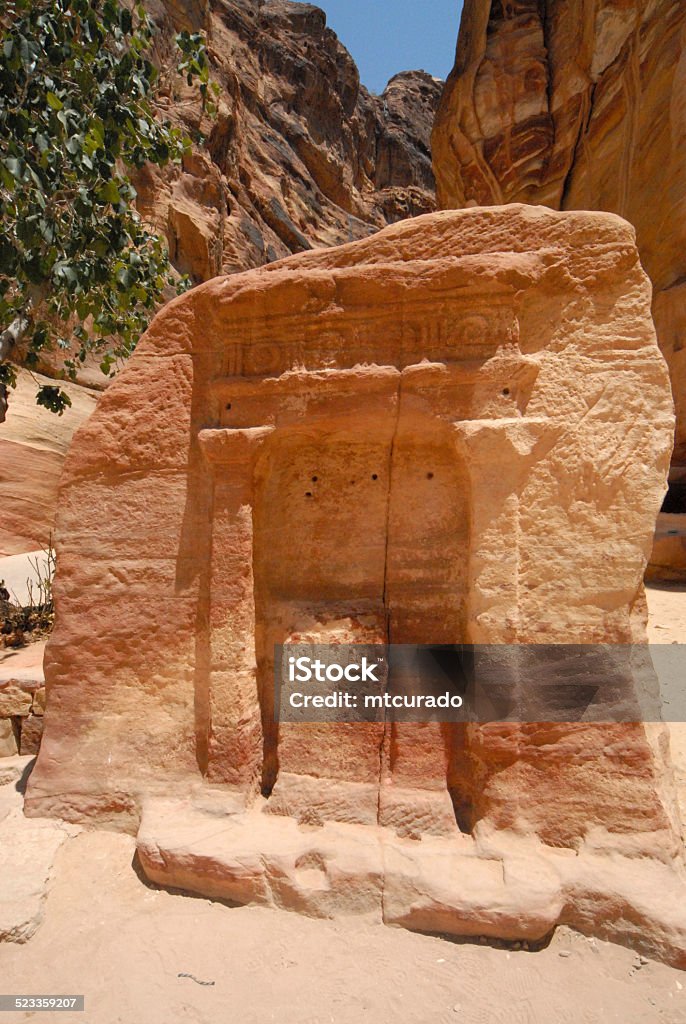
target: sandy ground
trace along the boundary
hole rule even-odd
[[[3,992],[85,993],[85,1014],[60,1014],[60,1021],[88,1021],[97,1024],[172,1024],[176,1022],[259,1024],[357,1024],[363,1020],[379,1024],[452,1024],[457,1021],[473,1024],[580,1024],[686,1022],[686,974],[643,959],[630,951],[559,929],[548,948],[536,953],[457,943],[349,919],[335,922],[311,920],[293,914],[251,907],[237,908],[156,890],[141,882],[132,867],[133,841],[128,837],[104,833],[84,833],[65,844],[58,855],[56,881],[49,896],[44,924],[25,947],[7,944],[0,950],[0,974]],[[7,1012],[7,1022],[45,1018]]]
[[[356,1024],[369,1021],[375,1024],[500,1024],[686,1024],[686,973],[644,959],[631,951],[559,928],[548,947],[535,952],[456,942],[375,925],[360,920],[320,921],[254,907],[232,908],[219,903],[159,890],[140,879],[133,863],[134,845],[130,837],[104,832],[85,832],[65,842],[56,857],[53,885],[45,903],[45,921],[28,943],[0,945],[0,990],[6,993],[85,994],[86,1013],[60,1013],[59,1021],[98,1024],[175,1024],[188,1021],[200,1024]],[[652,642],[686,641],[686,587],[650,588]],[[47,1014],[3,1012],[2,1022],[51,1019]]]
[[[648,633],[649,642],[655,644],[674,643],[686,643],[686,585],[666,583],[652,583],[646,587],[649,614]]]

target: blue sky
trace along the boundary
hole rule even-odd
[[[422,69],[438,77],[445,78],[453,65],[462,5],[461,0],[311,0],[326,12],[328,25],[334,30],[354,58],[359,69],[362,82],[372,91],[381,93],[390,77],[402,70]]]

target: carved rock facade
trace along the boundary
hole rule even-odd
[[[541,939],[558,921],[639,944],[682,964],[686,951],[679,868],[680,846],[666,737],[658,725],[274,725],[273,644],[299,641],[426,643],[629,643],[643,638],[642,577],[667,473],[673,421],[668,379],[650,318],[650,291],[629,226],[614,216],[514,207],[437,214],[398,224],[366,240],[205,284],[165,307],[69,452],[60,500],[56,628],[45,657],[48,698],[45,735],[27,797],[27,811],[139,830],[139,853],[146,873],[158,881],[240,901],[257,901],[323,915],[358,912],[425,930]]]

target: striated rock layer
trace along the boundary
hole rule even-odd
[[[0,521],[0,557],[48,547],[55,519],[59,478],[64,458],[74,432],[90,415],[96,404],[96,395],[92,390],[69,382],[61,385],[71,398],[72,404],[60,418],[35,404],[37,383],[45,384],[54,383],[50,378],[21,369],[18,375],[18,386],[12,393],[6,420],[0,427],[0,506],[2,510]]]
[[[320,914],[363,913],[424,930],[540,939],[558,920],[644,947],[686,965],[679,828],[666,737],[660,725],[273,724],[273,645],[291,641],[443,643],[630,642],[644,637],[642,578],[667,474],[673,422],[668,378],[650,319],[650,291],[629,226],[614,216],[513,207],[434,214],[387,228],[372,238],[205,284],[167,305],[77,438],[67,459],[60,498],[56,627],[46,653],[47,707],[43,743],[27,794],[26,811],[137,830],[141,862],[152,879],[206,893]]]
[[[558,209],[606,210],[620,214],[635,225],[640,256],[654,286],[653,311],[660,346],[669,364],[678,420],[671,483],[681,491],[678,512],[686,511],[683,498],[686,457],[686,166],[683,156],[686,136],[686,6],[679,0],[513,0],[465,0],[455,65],[440,105],[432,137],[439,206],[445,208],[513,202],[542,203]],[[684,571],[681,536],[671,544],[661,539],[654,558],[666,571],[671,564]]]

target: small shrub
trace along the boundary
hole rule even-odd
[[[28,559],[34,574],[27,579],[28,602],[24,604],[8,591],[0,579],[0,641],[4,647],[17,648],[48,635],[52,629],[54,621],[53,584],[55,568],[55,553],[51,537],[43,558]]]

